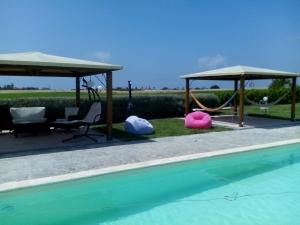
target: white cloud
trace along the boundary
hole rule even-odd
[[[107,51],[99,51],[97,52],[96,52],[92,55],[94,55],[94,59],[95,58],[101,62],[109,62],[111,59],[111,53]]]
[[[209,69],[213,69],[217,68],[226,64],[226,58],[220,54],[218,54],[214,56],[207,56],[199,57],[198,60],[198,66],[201,68]]]

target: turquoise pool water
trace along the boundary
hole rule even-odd
[[[216,157],[135,170],[60,183],[0,193],[0,225],[74,225],[125,224],[136,225],[142,224],[171,225],[227,225],[253,224],[264,225],[296,225],[300,223],[300,144],[294,144],[274,148]]]

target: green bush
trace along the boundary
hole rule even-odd
[[[64,108],[68,106],[74,106],[75,102],[73,98],[23,98],[25,99],[20,98],[18,99],[1,99],[0,102],[0,129],[11,129],[12,126],[11,121],[12,119],[10,115],[9,108],[12,107],[34,107],[39,106],[46,107],[46,117],[51,121],[55,120],[57,118],[64,118]],[[83,99],[82,103],[83,107],[88,101]]]
[[[152,119],[184,116],[184,100],[185,98],[183,94],[162,94],[160,95],[144,95],[146,96],[139,95],[133,97],[133,114],[148,119]],[[7,99],[0,99],[0,129],[11,129],[11,117],[9,111],[9,107],[21,107],[44,106],[46,107],[46,116],[51,122],[57,118],[64,118],[64,108],[67,106],[74,106],[75,102],[74,98],[66,97],[62,98],[56,97],[52,98],[29,98]],[[208,107],[214,108],[226,102],[232,95],[234,91],[210,91],[212,92],[200,93],[195,94],[198,100]],[[268,96],[270,102],[276,101],[281,96],[285,93],[285,89],[277,90],[252,89],[250,90],[246,90],[247,97],[253,101],[259,102],[264,96]],[[127,116],[127,112],[128,96],[114,96],[113,101],[113,122],[123,122]],[[86,114],[89,108],[89,102],[87,98],[81,98],[80,115],[82,118]],[[106,102],[105,98],[102,98],[102,109],[103,121],[106,121]],[[285,104],[290,103],[291,95],[290,92],[279,104]],[[300,89],[298,86],[297,91],[297,102],[300,102]],[[190,98],[190,108],[196,108],[197,106]]]
[[[150,119],[177,117],[184,115],[184,96],[180,95],[159,95],[151,96],[137,96],[133,97],[133,114],[143,118]],[[64,118],[64,108],[68,106],[74,106],[75,102],[74,98],[25,98],[21,99],[0,99],[0,129],[11,129],[12,127],[11,121],[12,119],[9,112],[9,107],[27,107],[42,106],[46,107],[46,115],[49,121],[53,121],[57,118]],[[128,115],[127,112],[128,96],[115,96],[113,99],[113,122],[121,122],[125,120]],[[198,96],[202,102],[210,107],[217,105],[219,101],[215,95],[211,94],[205,94]],[[89,108],[89,102],[87,98],[81,99],[80,116],[84,118]],[[102,98],[102,111],[103,121],[106,121],[106,99]]]
[[[219,106],[221,102],[218,96],[212,93],[203,93],[199,94],[194,94],[195,96],[198,100],[200,102],[205,106],[211,108],[217,107]],[[195,101],[191,101],[190,104],[191,108],[199,108],[199,106],[196,106],[198,105],[193,102]]]
[[[164,95],[142,96],[137,96],[133,97],[133,111],[132,109],[133,114],[143,118],[150,119],[166,118],[175,117],[179,117],[184,115],[184,96],[175,94],[173,95]],[[128,98],[123,96],[123,97],[119,96],[114,98],[113,104],[114,118],[113,118],[115,122],[120,122],[125,120],[127,116],[127,108]],[[219,99],[213,94],[199,94],[201,95],[196,95],[202,103],[209,106],[207,107],[213,107],[219,104]],[[191,100],[190,102],[191,107],[196,107]]]
[[[288,94],[277,104],[290,104],[291,102],[291,91],[288,89],[282,88],[280,89],[275,90],[273,89],[256,89],[246,90],[245,94],[249,99],[253,101],[258,102],[263,99],[264,96],[268,97],[268,102],[270,103],[274,102],[284,95],[288,92]],[[300,100],[300,88],[297,88],[297,102],[299,102]],[[244,103],[248,104],[247,102]]]
[[[213,93],[218,97],[220,104],[222,104],[229,100],[230,99],[234,92],[233,91],[226,90],[222,91],[217,91]]]
[[[264,97],[267,96],[270,103],[275,101],[278,99],[287,92],[289,92],[287,95],[279,104],[290,104],[291,102],[291,94],[290,90],[282,88],[277,90],[271,89],[246,89],[245,94],[249,99],[253,101],[258,102]],[[218,91],[214,92],[215,96],[216,94],[220,100],[221,104],[225,102],[232,96],[233,92],[234,91],[229,91],[225,90],[227,91]],[[296,97],[297,95],[297,102],[300,102],[300,87],[298,87]],[[237,95],[238,99],[239,101],[239,95]],[[246,102],[245,100],[245,104],[249,104]]]

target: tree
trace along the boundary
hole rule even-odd
[[[212,89],[219,89],[221,88],[217,85],[213,85],[209,88]]]
[[[2,87],[1,89],[6,90],[11,90],[15,89],[15,87],[13,83],[9,84],[7,84]]]
[[[270,85],[269,84],[269,89],[280,89],[285,87],[285,85],[290,85],[291,83],[292,82],[288,79],[273,79]]]

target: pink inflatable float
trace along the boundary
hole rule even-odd
[[[185,125],[187,128],[191,128],[195,129],[204,128],[204,129],[211,128],[212,122],[210,115],[206,113],[197,111],[198,112],[193,112],[188,114],[185,119]]]

